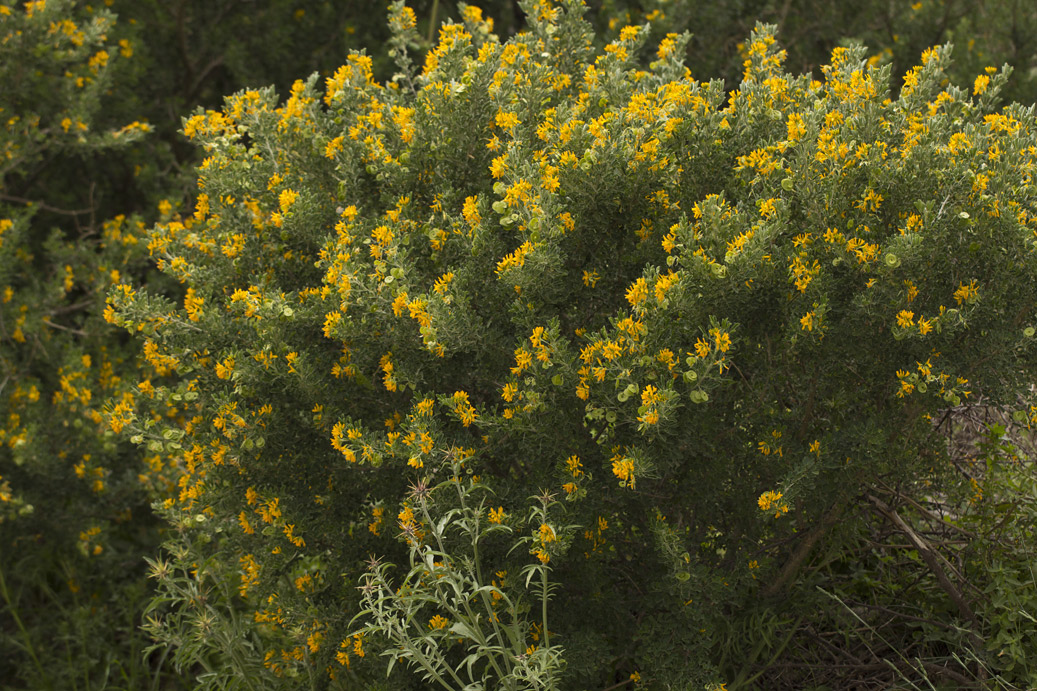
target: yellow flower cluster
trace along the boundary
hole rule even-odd
[[[761,511],[765,512],[769,512],[773,511],[774,518],[779,518],[790,511],[788,506],[783,500],[783,495],[781,492],[767,491],[760,495],[758,501],[758,505]]]

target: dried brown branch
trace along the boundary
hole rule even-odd
[[[898,527],[908,538],[915,547],[919,555],[936,578],[940,586],[956,606],[962,617],[972,624],[974,628],[969,631],[969,639],[977,653],[984,650],[984,642],[977,632],[980,627],[978,618],[961,592],[950,580],[944,567],[945,566],[955,571],[954,567],[922,537],[892,508],[880,499],[869,493],[866,497],[878,510]]]

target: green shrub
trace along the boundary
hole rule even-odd
[[[145,581],[143,556],[158,549],[160,527],[148,504],[176,489],[178,459],[145,453],[117,438],[118,423],[106,425],[101,412],[105,399],[125,405],[124,393],[161,375],[137,357],[137,345],[101,319],[107,287],[122,281],[145,282],[154,290],[175,294],[177,286],[152,269],[143,235],[144,226],[169,215],[195,181],[177,170],[193,171],[196,152],[178,139],[179,114],[252,81],[267,81],[319,66],[322,57],[380,39],[366,27],[372,21],[387,35],[383,19],[310,3],[280,3],[269,9],[238,3],[218,8],[211,2],[145,3],[110,0],[92,5],[68,0],[0,3],[0,255],[0,382],[0,595],[0,679],[39,688],[121,684],[137,688],[166,673],[143,662],[144,635],[137,630],[144,603],[153,596]],[[341,34],[308,52],[284,49],[319,27],[327,31],[333,9]]]
[[[133,52],[133,43],[116,29],[114,15],[66,2],[0,3],[0,241],[0,557],[0,677],[7,684],[38,688],[97,687],[119,681],[135,687],[158,681],[164,673],[143,660],[144,637],[137,631],[143,606],[150,599],[140,554],[157,548],[159,525],[150,512],[148,485],[163,495],[176,483],[172,468],[148,467],[137,450],[110,431],[101,435],[104,401],[127,394],[148,373],[136,365],[136,345],[100,318],[110,285],[144,273],[148,258],[143,244],[145,224],[140,216],[96,217],[102,188],[81,176],[87,161],[132,148],[151,127],[139,121],[113,124],[101,113],[115,74]]]
[[[969,511],[964,510],[960,526],[978,536],[969,545],[965,564],[983,590],[978,606],[989,627],[985,642],[987,649],[1007,677],[1023,688],[1037,685],[1037,669],[1033,661],[1037,655],[1033,634],[1037,620],[1037,582],[1033,567],[1037,555],[1034,528],[1037,511],[1037,491],[1033,463],[1032,426],[1037,408],[1031,407],[1027,413],[1017,412],[1013,421],[1004,419],[987,424],[970,459],[973,477],[967,479]]]
[[[821,0],[740,0],[736,2],[673,2],[669,0],[590,0],[594,23],[606,40],[614,38],[624,26],[649,21],[656,41],[668,33],[689,31],[692,35],[687,54],[687,64],[696,79],[724,78],[728,84],[739,81],[747,43],[743,40],[757,21],[775,24],[788,52],[786,69],[794,73],[809,72],[818,77],[833,48],[855,41],[868,46],[872,58],[883,64],[890,64],[895,75],[903,74],[916,62],[920,53],[929,46],[954,43],[954,62],[945,66],[952,81],[959,83],[970,81],[987,66],[1009,63],[1017,70],[1003,88],[1005,99],[1031,103],[1037,100],[1037,37],[1037,8],[1024,0],[980,4],[963,0],[925,0],[897,3],[863,0],[853,3],[832,3]],[[895,83],[890,85],[894,97],[901,84]]]
[[[282,104],[271,89],[245,90],[184,120],[184,133],[204,147],[194,214],[155,226],[147,244],[162,271],[185,285],[182,302],[125,282],[112,289],[106,319],[143,336],[146,361],[177,379],[145,385],[110,410],[108,419],[151,453],[181,464],[180,493],[163,507],[176,532],[167,558],[152,565],[162,587],[148,627],[183,666],[202,664],[206,688],[421,687],[422,672],[452,688],[514,687],[601,688],[629,680],[651,688],[692,688],[725,680],[747,685],[816,610],[815,594],[794,586],[816,545],[858,540],[853,517],[877,482],[949,482],[937,467],[946,450],[931,417],[977,394],[1008,401],[1032,378],[1035,260],[1032,109],[997,104],[1008,70],[985,72],[963,89],[946,82],[950,48],[928,49],[891,100],[890,69],[869,63],[861,46],[834,50],[822,81],[786,73],[770,26],[752,32],[739,88],[693,81],[681,61],[688,36],[666,36],[646,71],[636,65],[648,30],[629,26],[599,53],[578,2],[525,2],[530,30],[501,43],[473,7],[440,30],[438,47],[414,63],[415,15],[397,2],[392,9],[397,76],[385,84],[372,79],[371,58],[354,53],[334,76],[297,81]],[[944,617],[969,635],[983,636],[985,625],[949,608]],[[1000,659],[977,645],[969,659],[996,670]],[[759,638],[742,648],[732,635],[747,629]],[[398,662],[386,683],[382,654]]]
[[[137,345],[101,319],[107,287],[120,281],[146,282],[154,290],[175,294],[177,286],[152,269],[143,235],[144,226],[169,215],[195,181],[177,170],[193,171],[196,152],[178,139],[179,114],[252,80],[265,81],[320,66],[320,56],[343,52],[342,44],[375,44],[380,36],[365,27],[370,17],[335,13],[342,35],[307,52],[269,49],[273,43],[305,43],[299,36],[330,27],[331,6],[295,3],[260,9],[239,3],[219,9],[211,2],[148,3],[49,1],[0,4],[0,233],[0,407],[0,614],[0,679],[34,688],[149,684],[166,672],[141,658],[146,639],[138,629],[144,603],[154,595],[145,581],[143,555],[156,551],[161,527],[148,506],[176,489],[179,459],[144,453],[116,437],[119,424],[106,425],[101,412],[106,398],[126,405],[124,394],[161,376],[137,355]],[[381,16],[374,21],[384,35],[388,31]]]

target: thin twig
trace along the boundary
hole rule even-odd
[[[94,210],[88,208],[75,210],[63,209],[51,206],[41,201],[10,195],[0,194],[0,200],[18,203],[28,206],[34,206],[49,212],[62,215],[75,216],[90,213]]]
[[[88,332],[54,323],[47,319],[42,319],[43,323],[53,328],[69,332],[81,336],[89,336]]]
[[[917,510],[943,527],[949,528],[971,539],[978,539],[979,536],[965,529],[951,523],[927,509],[910,497],[895,489],[888,486],[883,483],[883,489],[888,493],[910,504]]]

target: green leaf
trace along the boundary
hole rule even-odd
[[[477,640],[479,638],[469,626],[463,622],[458,621],[453,623],[449,630],[452,633],[462,636],[471,640]]]

